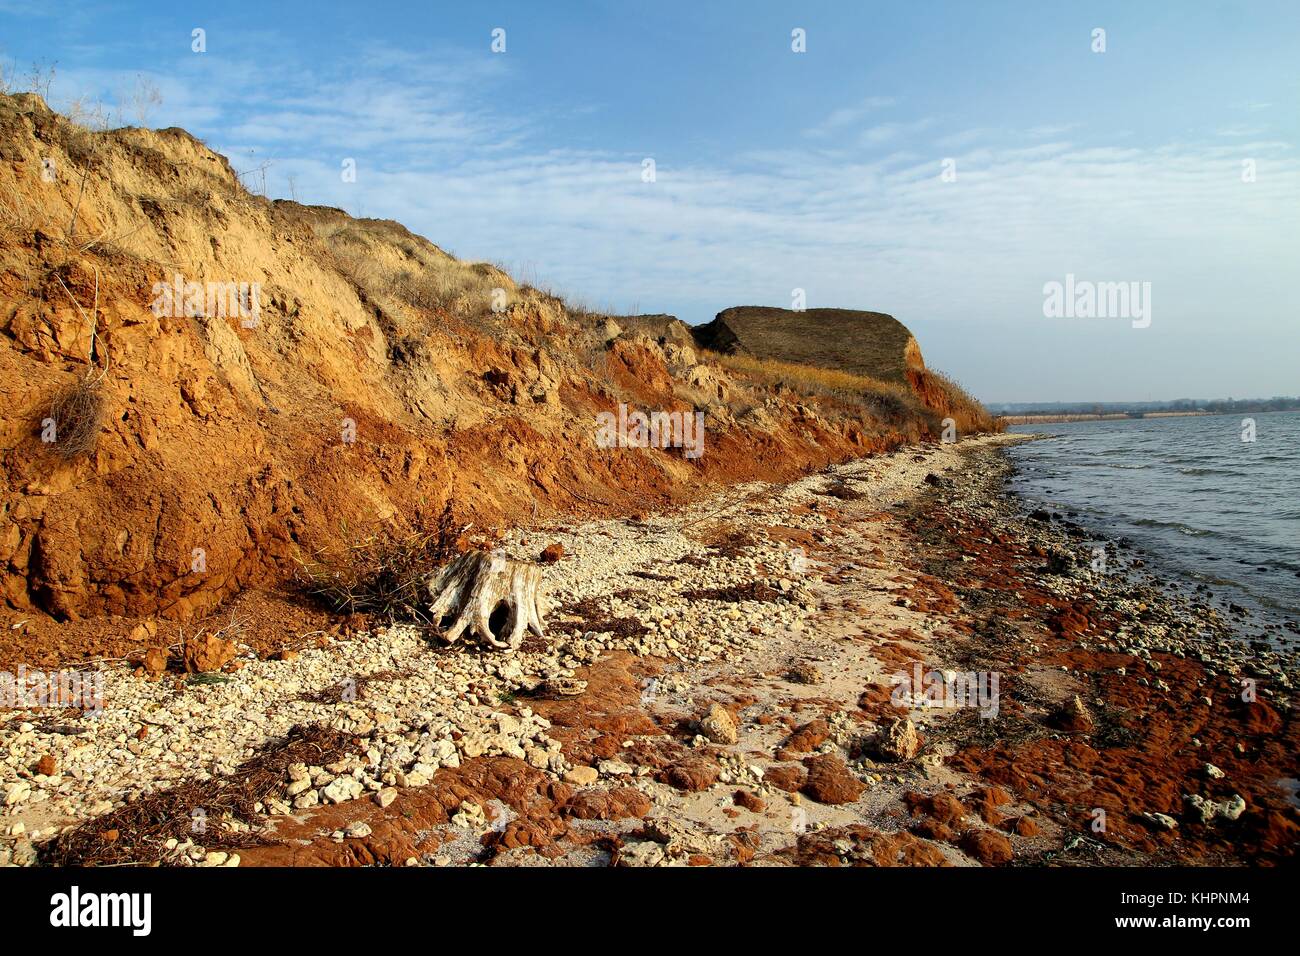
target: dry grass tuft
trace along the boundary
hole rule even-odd
[[[728,369],[774,385],[779,384],[812,394],[825,394],[840,397],[851,397],[865,390],[892,392],[905,396],[907,390],[901,385],[836,369],[823,368],[744,355],[709,352],[707,357]]]
[[[462,317],[475,317],[491,311],[493,288],[506,288],[500,281],[468,265],[456,263],[444,268],[424,268],[417,271],[403,271],[393,278],[396,295],[411,306],[431,312],[443,311]]]
[[[850,372],[753,357],[709,352],[706,356],[725,368],[770,387],[784,387],[803,395],[830,398],[858,406],[878,421],[895,428],[920,421],[933,430],[937,423],[931,419],[952,417],[960,434],[1001,431],[1001,423],[957,383],[943,374],[927,369],[907,372],[913,387]]]
[[[49,229],[49,215],[42,209],[33,209],[19,193],[15,192],[10,195],[0,197],[0,230],[16,235],[29,236],[37,229]]]
[[[48,419],[53,423],[52,444],[57,454],[69,461],[87,457],[94,452],[107,415],[107,401],[102,384],[102,377],[81,378],[57,392],[51,401]]]
[[[850,372],[742,355],[708,352],[707,357],[730,371],[742,374],[761,384],[772,387],[784,387],[806,396],[829,398],[855,405],[882,422],[896,427],[917,416],[921,409],[915,394],[904,385]]]

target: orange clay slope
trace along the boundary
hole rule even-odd
[[[245,190],[226,160],[181,129],[86,131],[26,94],[0,97],[0,420],[4,484],[0,515],[0,605],[65,621],[107,614],[192,620],[247,586],[268,587],[292,574],[304,557],[344,550],[355,536],[399,534],[431,526],[449,503],[456,520],[486,530],[563,516],[632,514],[686,500],[710,488],[743,480],[778,479],[903,443],[938,439],[943,418],[960,405],[918,365],[908,394],[890,400],[723,361],[652,324],[575,311],[554,295],[519,284],[493,265],[458,260],[395,222],[352,218],[339,210],[264,199]],[[595,439],[597,414],[630,409],[704,414],[705,453],[692,459],[679,448],[600,448]],[[988,422],[961,405],[962,428]]]

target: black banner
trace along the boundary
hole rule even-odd
[[[255,931],[259,944],[283,940],[371,941],[383,925],[445,925],[449,931],[514,927],[518,931],[537,918],[561,936],[596,932],[596,923],[614,920],[669,929],[689,923],[704,934],[712,923],[728,941],[744,936],[765,937],[772,924],[815,926],[818,933],[859,934],[868,920],[873,935],[895,931],[905,937],[940,931],[969,939],[1002,926],[1020,932],[1042,930],[1066,939],[1133,936],[1182,940],[1194,934],[1228,944],[1241,933],[1288,927],[1289,873],[1264,869],[869,869],[687,868],[675,869],[413,868],[391,869],[212,869],[110,868],[75,870],[33,869],[0,871],[0,907],[6,929],[20,938],[112,939],[126,943],[191,941],[211,935]]]

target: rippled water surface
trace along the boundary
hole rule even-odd
[[[1013,426],[1012,431],[1046,433],[1054,438],[1017,445],[1009,453],[1020,469],[1012,487],[1033,505],[1078,512],[1080,522],[1128,539],[1147,552],[1152,566],[1241,599],[1272,619],[1295,620],[1300,614],[1300,413],[1255,414],[1256,441],[1243,442],[1243,415],[1163,418]]]

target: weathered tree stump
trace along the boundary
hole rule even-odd
[[[530,562],[516,561],[482,551],[471,551],[456,557],[429,579],[431,619],[440,627],[442,641],[452,644],[465,633],[494,648],[515,650],[521,645],[526,630],[544,637],[541,608],[543,600],[540,590],[542,566]]]

